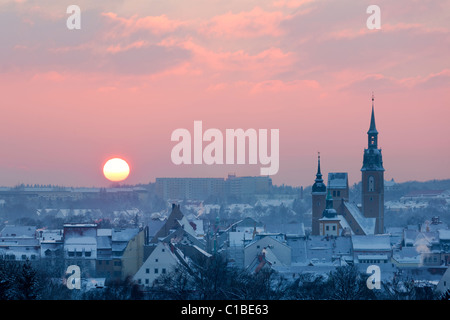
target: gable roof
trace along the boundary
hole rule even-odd
[[[34,238],[35,237],[36,231],[36,227],[34,226],[23,226],[7,225],[1,230],[0,235],[0,237],[4,238],[9,237]]]
[[[346,172],[332,172],[328,173],[328,188],[333,189],[346,189],[348,186],[348,173]]]
[[[389,235],[365,235],[367,236],[359,235],[352,235],[351,238],[352,240],[353,250],[364,251],[389,251],[392,249],[390,241]]]
[[[355,204],[347,202],[344,202],[345,207],[347,208],[350,213],[354,218],[358,224],[362,229],[365,235],[372,235],[375,233],[376,219],[377,218],[368,218],[364,217],[359,209]]]

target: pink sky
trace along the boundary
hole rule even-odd
[[[153,182],[156,177],[225,177],[231,172],[241,175],[258,175],[260,165],[174,165],[171,161],[171,132],[178,128],[188,128],[192,133],[194,120],[201,120],[205,128],[280,129],[280,170],[272,177],[274,184],[311,185],[315,177],[317,151],[321,151],[323,172],[348,171],[351,183],[358,182],[370,118],[372,90],[375,94],[376,123],[386,171],[385,178],[400,181],[450,178],[450,32],[450,2],[441,0],[397,1],[241,0],[223,0],[108,1],[108,5],[91,1],[0,0],[0,83],[1,93],[0,134],[0,185],[13,186],[19,183],[77,186],[106,186],[110,184],[102,175],[102,164],[111,156],[122,156],[130,163],[131,173],[126,182],[131,184]],[[73,3],[81,7],[81,30],[68,30],[66,8]],[[368,30],[366,7],[376,3],[381,9],[381,30]]]

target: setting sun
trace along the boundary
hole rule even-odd
[[[118,158],[114,158],[107,161],[103,168],[103,171],[104,175],[108,180],[116,182],[125,180],[128,176],[130,172],[130,169],[128,164],[125,160]]]

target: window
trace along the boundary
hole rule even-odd
[[[85,256],[88,257],[92,256],[91,255],[91,252],[89,251],[90,252],[85,252]]]
[[[165,249],[163,247],[162,252],[165,252]]]
[[[31,256],[31,260],[35,260],[36,258],[36,257],[33,253]]]
[[[368,191],[370,192],[374,192],[375,187],[375,183],[374,178],[373,176],[370,176],[368,182]]]
[[[336,230],[336,226],[333,226],[332,229],[334,232]]]
[[[158,268],[155,268],[154,271],[155,274],[158,274]]]
[[[99,265],[102,265],[102,260],[100,260],[98,261]]]
[[[162,274],[166,274],[166,268],[162,268]]]
[[[333,191],[333,197],[337,196],[336,195],[336,191]]]
[[[337,196],[340,197],[340,191],[337,191]]]
[[[158,259],[156,257],[155,262],[158,262]]]
[[[22,260],[26,260],[26,255],[22,255]]]
[[[72,251],[69,251],[68,254],[69,257],[72,257],[76,254]]]
[[[148,286],[149,282],[149,279],[147,279],[149,278],[145,279],[145,284],[147,284]]]
[[[141,284],[142,281],[140,280],[142,279],[138,279],[138,284]]]
[[[329,226],[326,226],[326,230],[329,231]]]
[[[149,268],[146,268],[146,273],[148,274],[150,272]]]
[[[77,250],[76,255],[77,257],[81,257],[82,256],[82,252],[80,251],[79,253]]]

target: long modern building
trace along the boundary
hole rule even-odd
[[[266,176],[256,176],[238,177],[234,175],[229,175],[227,179],[221,178],[156,178],[156,191],[159,196],[164,199],[193,200],[204,200],[210,196],[222,196],[226,195],[241,196],[247,196],[257,194],[268,194],[272,185],[272,181],[270,177]]]

